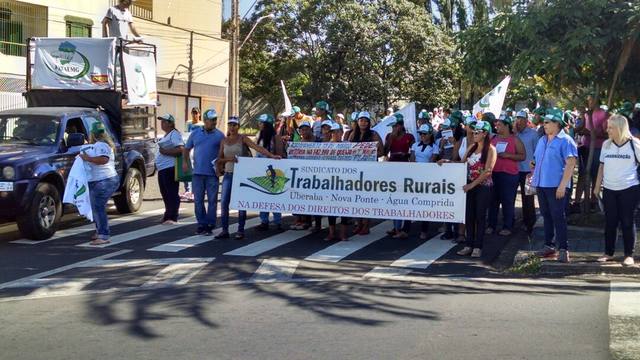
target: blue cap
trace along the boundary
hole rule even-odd
[[[209,109],[204,112],[203,117],[204,120],[217,120],[218,115],[215,109]]]

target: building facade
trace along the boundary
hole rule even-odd
[[[146,43],[157,45],[157,83],[160,105],[157,109],[158,114],[171,113],[176,117],[178,129],[184,129],[186,120],[190,118],[190,109],[197,106],[202,109],[215,108],[222,118],[226,116],[227,83],[229,68],[229,42],[221,38],[222,16],[222,0],[195,0],[183,1],[161,0],[136,0],[130,9],[134,17],[134,25]],[[25,89],[27,39],[31,37],[102,37],[101,22],[109,7],[115,5],[118,0],[0,0],[0,110],[26,106],[21,94]]]

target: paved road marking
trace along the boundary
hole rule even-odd
[[[250,281],[259,282],[269,282],[286,281],[292,278],[295,271],[300,262],[296,260],[278,259],[267,259],[262,261],[261,265],[255,272]]]
[[[110,238],[110,243],[102,245],[91,245],[89,241],[75,246],[97,248],[105,248],[140,238],[168,231],[182,227],[194,224],[196,223],[196,217],[190,217],[182,220],[176,225],[156,225],[114,236]]]
[[[441,233],[426,241],[407,254],[391,263],[389,267],[383,266],[376,267],[363,276],[366,278],[396,278],[404,276],[411,273],[412,269],[419,269],[423,270],[427,268],[438,259],[444,255],[452,248],[457,245],[447,240],[440,240]]]
[[[93,258],[79,262],[67,265],[61,267],[36,274],[12,281],[0,284],[0,289],[9,288],[21,287],[25,286],[27,287],[31,287],[29,284],[33,283],[33,280],[44,278],[53,275],[72,269],[79,267],[88,266],[93,263],[98,263],[101,261],[127,253],[131,252],[133,250],[121,250],[112,253],[103,255]]]
[[[640,283],[611,282],[610,287],[609,314],[610,342],[610,350],[614,359],[640,359],[640,343],[638,340],[638,334],[640,334]]]
[[[167,243],[148,249],[148,251],[167,252],[178,252],[208,242],[215,240],[214,236],[220,233],[223,229],[217,228],[212,235],[204,236],[198,235],[192,236]],[[245,224],[245,230],[259,225],[261,222],[259,216],[248,220]],[[229,233],[232,234],[238,231],[238,224],[236,223],[229,226]]]
[[[172,286],[179,285],[177,286],[185,285],[203,269],[208,264],[215,260],[215,258],[202,258],[200,262],[181,263],[171,264],[164,268],[152,278],[143,284],[142,287],[157,287]]]
[[[93,261],[76,265],[75,268],[110,267],[128,267],[151,266],[166,266],[178,264],[199,264],[203,262],[211,262],[216,258],[158,258],[156,259],[97,259]]]
[[[32,245],[40,244],[56,240],[62,238],[92,231],[95,231],[95,224],[91,223],[85,225],[57,231],[51,238],[37,241],[37,240],[20,239],[12,241],[9,243]],[[109,225],[114,226],[120,224],[143,219],[164,213],[165,209],[156,209],[141,213],[109,219]]]
[[[237,256],[247,256],[251,257],[256,256],[304,237],[309,235],[311,233],[309,230],[305,231],[299,230],[289,230],[284,232],[283,232],[261,240],[252,243],[243,247],[224,253],[224,255]],[[323,218],[322,225],[324,227],[328,225],[328,219]]]
[[[308,261],[329,262],[336,263],[353,253],[365,247],[374,242],[387,236],[386,232],[392,225],[392,221],[386,221],[370,229],[370,234],[362,236],[358,235],[349,238],[349,241],[342,241],[317,252],[304,259]]]

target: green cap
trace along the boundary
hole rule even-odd
[[[460,110],[456,110],[450,115],[449,119],[450,119],[452,123],[452,127],[455,127],[464,122],[464,115]]]
[[[418,115],[418,119],[424,119],[428,121],[432,120],[431,119],[431,116],[430,116],[428,111],[424,110],[422,110]]]
[[[328,113],[330,112],[329,104],[325,101],[319,101],[315,104],[316,110],[323,110]]]
[[[91,133],[96,135],[101,134],[106,132],[106,130],[103,123],[97,121],[93,123],[92,123],[90,131]]]
[[[209,109],[204,112],[203,117],[204,120],[217,120],[218,115],[215,109]]]
[[[300,107],[296,106],[293,106],[292,108],[292,112],[293,114],[298,113],[301,111]]]
[[[272,115],[268,114],[264,113],[266,114],[261,114],[258,118],[259,121],[263,123],[273,123],[274,121],[274,119]]]
[[[388,124],[388,126],[393,126],[397,124],[403,124],[404,122],[404,117],[403,115],[399,113],[396,113],[392,115],[395,119]]]
[[[554,107],[550,109],[547,109],[545,117],[545,120],[549,120],[554,122],[558,122],[562,127],[566,127],[566,123],[563,118],[563,114],[562,110],[556,107]]]
[[[486,132],[489,133],[491,132],[491,125],[489,122],[485,121],[477,121],[474,127],[475,130],[481,130]]]
[[[162,115],[157,118],[159,120],[166,121],[170,122],[175,123],[175,117],[174,119],[173,115],[167,113],[167,114]]]
[[[508,116],[503,116],[505,117],[500,117],[500,121],[507,125],[511,125],[513,124],[513,120],[512,117]]]
[[[533,110],[533,112],[534,114],[543,116],[546,115],[546,109],[542,106],[540,106]]]
[[[631,102],[627,101],[625,101],[622,106],[622,107],[617,110],[617,113],[624,116],[630,119],[632,112],[633,114],[634,106]]]

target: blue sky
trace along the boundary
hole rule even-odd
[[[248,13],[250,13],[246,16],[250,16],[253,11],[252,5],[253,7],[257,3],[252,0],[239,0],[240,6],[239,12],[241,17]],[[231,0],[223,0],[223,7],[224,11],[223,16],[224,19],[228,19],[231,15]]]

